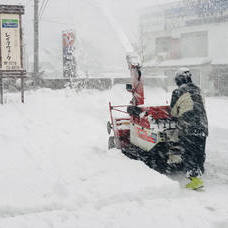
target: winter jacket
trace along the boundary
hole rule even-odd
[[[203,100],[201,95],[200,90],[197,86],[190,82],[186,84],[181,85],[178,89],[174,90],[172,94],[171,105],[170,103],[171,109],[171,115],[177,118],[177,127],[179,128],[180,136],[193,135],[204,136],[208,136],[208,122],[206,112],[204,106]]]

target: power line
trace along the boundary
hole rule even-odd
[[[39,10],[39,19],[44,6],[45,0],[43,0],[41,4],[41,6]]]
[[[49,1],[50,0],[47,0],[45,3],[43,10],[40,17],[42,17],[43,14],[46,8]]]
[[[46,2],[44,4],[42,11],[41,10],[39,18],[41,19],[42,16],[46,8],[49,1],[50,0],[46,0]]]
[[[39,15],[41,11],[43,7],[43,5],[45,0],[43,0],[42,3],[40,2],[41,5],[39,9]]]

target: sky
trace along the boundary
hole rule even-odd
[[[125,59],[126,49],[117,32],[121,31],[124,33],[131,43],[137,42],[138,22],[139,10],[150,5],[166,3],[172,0],[143,0],[139,1],[127,0],[68,0],[64,1],[60,0],[49,0],[46,8],[40,20],[40,62],[41,67],[40,71],[46,71],[46,73],[55,77],[60,77],[62,73],[62,31],[72,29],[75,31],[77,40],[77,60],[83,71],[94,72],[109,71],[123,71],[127,68]],[[33,49],[33,0],[1,0],[2,4],[21,4],[25,5],[25,16],[23,17],[24,27],[25,59],[28,71],[32,71]],[[112,26],[109,19],[104,13],[104,8],[108,9],[109,12],[120,29],[118,31]],[[40,7],[44,0],[40,0]]]

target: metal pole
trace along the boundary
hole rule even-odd
[[[22,75],[21,80],[21,102],[24,103],[24,78]]]
[[[4,90],[3,79],[4,78],[0,77],[0,89],[1,99],[0,97],[1,101],[2,106],[4,103],[3,96],[4,94]]]
[[[36,81],[38,76],[39,70],[39,17],[38,13],[39,9],[39,0],[34,0],[34,76]]]

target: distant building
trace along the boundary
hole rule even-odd
[[[168,76],[168,85],[174,86],[174,73],[177,68],[182,66],[186,66],[190,68],[193,74],[193,80],[206,92],[215,94],[228,95],[228,6],[228,0],[193,0],[189,1],[185,0],[181,1],[152,7],[146,9],[141,12],[140,23],[140,27],[142,42],[142,47],[144,59],[144,71],[146,75],[163,74]]]

